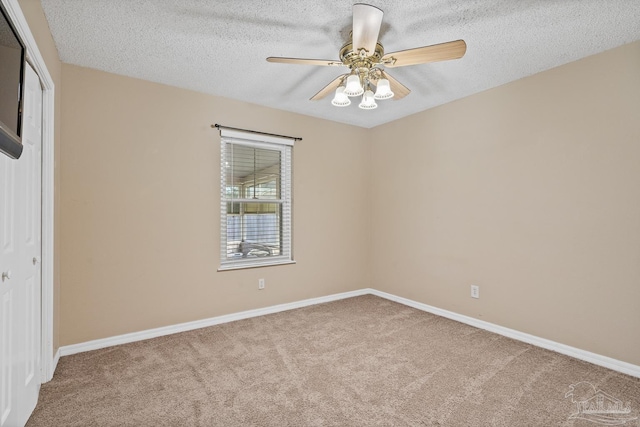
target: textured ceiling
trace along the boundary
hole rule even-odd
[[[62,61],[119,74],[369,128],[633,41],[640,40],[640,0],[373,0],[369,2],[385,11],[380,38],[386,53],[464,38],[468,46],[466,55],[458,60],[390,69],[389,73],[413,91],[404,99],[380,101],[378,109],[365,111],[358,108],[356,102],[345,108],[332,107],[330,96],[320,101],[308,101],[316,92],[347,69],[340,67],[322,67],[267,63],[265,57],[272,56],[330,59],[338,59],[338,50],[348,39],[352,24],[352,1],[339,0],[181,0],[41,0]]]

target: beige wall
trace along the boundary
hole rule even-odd
[[[54,242],[55,246],[54,263],[54,333],[53,352],[57,352],[59,346],[60,314],[60,258],[62,237],[60,233],[60,156],[61,141],[60,133],[61,127],[61,101],[62,97],[61,74],[61,63],[43,11],[39,0],[18,0],[21,8],[47,67],[55,86],[54,154]]]
[[[371,133],[373,180],[372,184],[373,288],[631,363],[640,364],[640,192],[640,41],[373,129]],[[470,284],[480,285],[480,300],[470,299]]]
[[[63,156],[61,209],[63,244],[61,250],[61,345],[66,345],[131,332],[368,287],[368,244],[369,218],[361,207],[369,201],[369,144],[362,129],[66,64],[63,65]],[[302,137],[294,148],[294,257],[298,264],[238,271],[219,272],[220,142],[218,131],[209,127],[212,123]],[[266,278],[266,290],[257,290],[258,278]]]

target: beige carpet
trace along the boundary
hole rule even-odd
[[[640,379],[634,378],[369,295],[65,357],[61,359],[53,380],[42,387],[39,403],[27,426],[385,426],[599,426],[604,422],[569,417],[578,411],[576,402],[601,395],[619,399],[630,409],[630,413],[582,414],[620,420],[638,417],[640,406]],[[640,425],[637,419],[624,424],[633,427]],[[565,396],[573,384],[575,393]]]

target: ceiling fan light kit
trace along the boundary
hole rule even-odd
[[[376,103],[374,97],[374,93],[370,90],[368,90],[364,92],[364,94],[361,103],[359,104],[359,108],[367,110],[373,109],[377,108],[378,105]]]
[[[343,93],[349,97],[361,96],[364,92],[364,89],[362,83],[361,85],[359,76],[352,74],[347,79],[346,86]]]
[[[352,40],[344,45],[339,52],[340,60],[305,59],[280,57],[268,57],[266,61],[281,63],[328,66],[347,66],[351,72],[337,77],[311,98],[311,100],[321,100],[335,89],[335,96],[331,102],[333,106],[344,107],[352,104],[348,97],[363,96],[359,105],[361,109],[377,109],[376,100],[394,99],[398,100],[408,95],[410,90],[388,74],[383,67],[389,68],[428,63],[461,58],[466,53],[466,42],[459,40],[390,53],[385,55],[383,46],[378,40],[383,14],[383,10],[371,5],[358,3],[353,5],[353,21]],[[375,87],[375,94],[371,89]]]
[[[339,86],[336,90],[335,96],[334,97],[331,104],[337,107],[343,107],[348,106],[352,103],[348,96],[344,93],[345,89],[345,87],[343,86]]]
[[[382,78],[378,80],[376,88],[376,92],[374,96],[375,100],[384,100],[388,99],[393,98],[394,94],[391,90],[389,80]]]

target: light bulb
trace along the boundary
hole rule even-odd
[[[377,108],[377,105],[375,101],[373,92],[371,90],[367,90],[364,94],[362,100],[363,101],[359,104],[359,108],[364,109],[373,109]]]
[[[347,83],[343,93],[350,97],[362,95],[364,91],[363,87],[360,83],[360,78],[356,75],[350,75],[347,79]]]
[[[390,88],[390,84],[388,80],[384,78],[378,80],[376,91],[374,98],[378,100],[383,100],[388,99],[393,97],[394,95]]]
[[[345,86],[339,86],[336,90],[335,95],[332,101],[331,100],[332,105],[339,107],[343,107],[347,106],[351,104],[351,102],[347,95],[343,92],[345,91]]]

